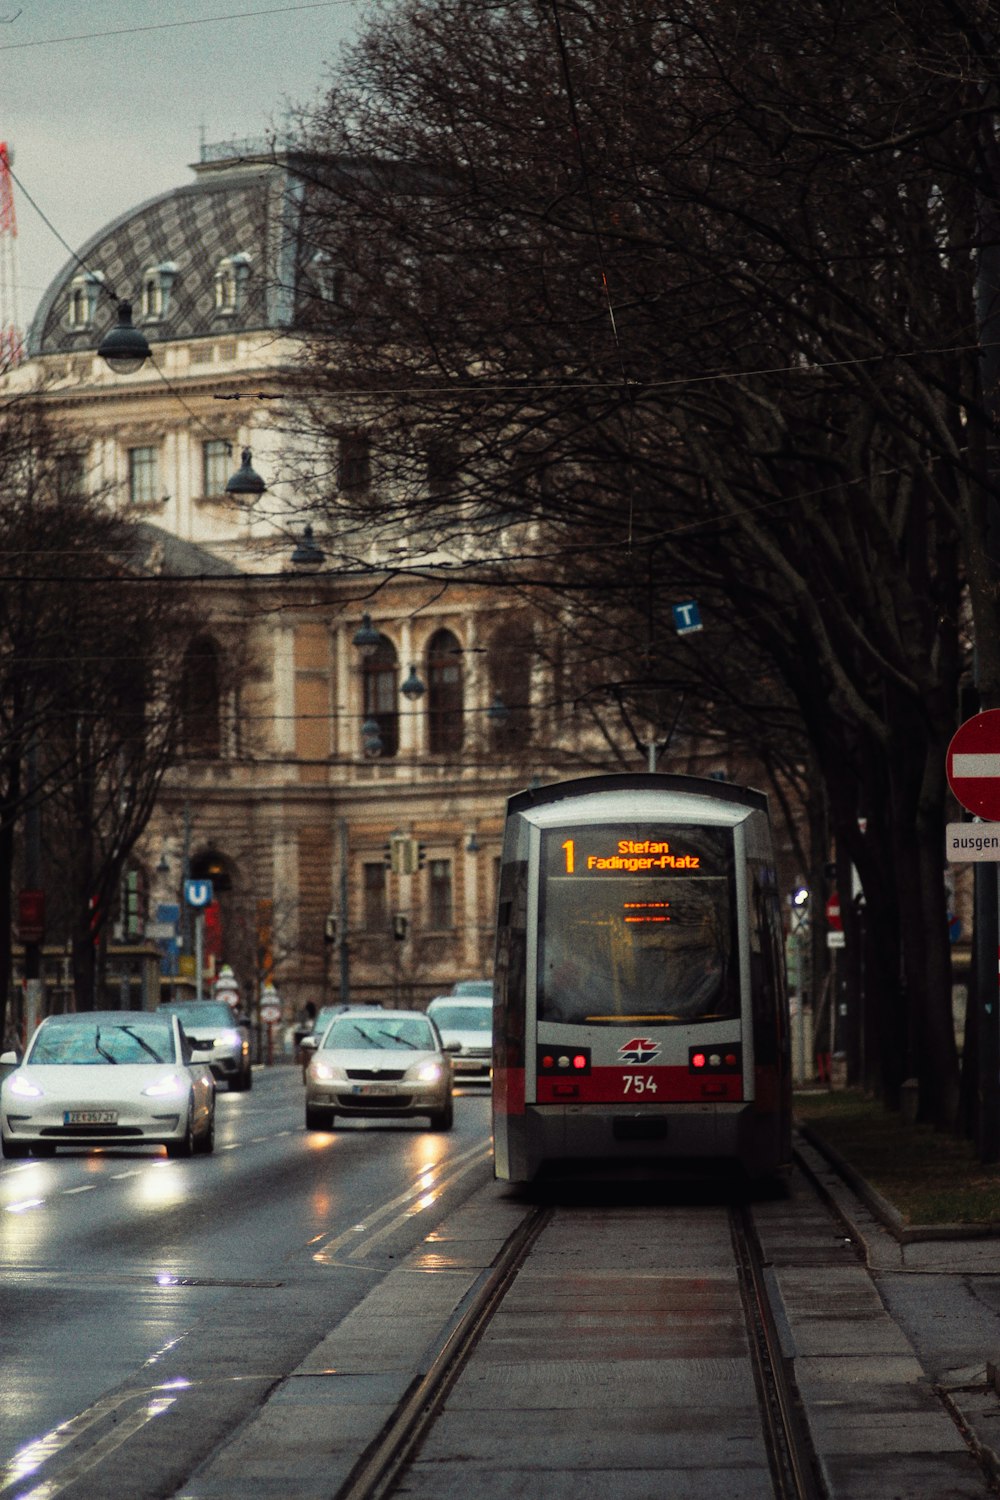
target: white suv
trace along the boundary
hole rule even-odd
[[[427,1005],[427,1013],[434,1021],[446,1046],[450,1043],[458,1043],[458,1050],[451,1053],[455,1079],[477,1079],[489,1082],[492,1072],[492,1022],[493,1004],[490,998],[453,994],[435,998]]]

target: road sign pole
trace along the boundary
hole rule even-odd
[[[196,999],[200,1001],[203,996],[203,967],[204,945],[204,908],[199,908],[196,913],[195,931],[196,947],[195,965],[196,983]]]
[[[980,1163],[989,1164],[1000,1161],[1000,945],[1000,913],[996,862],[976,865],[974,894],[975,908],[975,976],[978,1035],[978,1089],[976,1129],[977,1153]]]

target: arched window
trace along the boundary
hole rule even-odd
[[[219,648],[209,636],[195,638],[186,652],[181,699],[181,724],[183,749],[188,755],[207,758],[218,758],[221,752],[221,673]]]
[[[490,741],[492,748],[509,753],[518,747],[525,748],[530,743],[532,731],[530,700],[531,694],[531,676],[535,653],[534,635],[529,623],[514,616],[495,631],[490,642],[488,659],[490,696],[491,703],[499,700],[507,710],[507,716],[490,720]]]
[[[398,699],[398,660],[395,647],[387,637],[380,635],[377,647],[363,662],[363,708],[365,720],[373,719],[378,724],[382,758],[397,755],[399,742]]]
[[[428,674],[428,743],[431,753],[446,754],[460,750],[464,740],[464,717],[462,651],[459,641],[451,631],[444,629],[435,633],[428,646],[427,668]]]

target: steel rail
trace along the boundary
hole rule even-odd
[[[819,1478],[817,1462],[782,1350],[765,1277],[762,1251],[749,1209],[743,1204],[730,1206],[730,1227],[756,1385],[776,1500],[823,1500],[826,1491]]]
[[[535,1205],[503,1244],[492,1264],[481,1273],[442,1330],[425,1372],[418,1376],[376,1438],[369,1445],[336,1495],[334,1500],[378,1500],[389,1493],[421,1441],[503,1299],[533,1245],[552,1216],[553,1209]]]

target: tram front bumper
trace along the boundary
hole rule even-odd
[[[753,1176],[776,1169],[773,1122],[765,1120],[750,1103],[693,1103],[625,1110],[618,1105],[527,1105],[523,1119],[526,1177],[536,1176],[541,1169],[628,1161],[677,1166],[688,1162],[705,1167],[712,1161],[737,1165]]]

